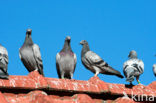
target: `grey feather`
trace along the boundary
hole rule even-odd
[[[44,75],[43,72],[43,65],[41,55],[39,46],[36,44],[34,44],[33,47],[34,58],[35,58],[37,64],[38,70],[40,74]]]
[[[28,29],[26,35],[25,41],[22,47],[20,48],[19,53],[21,60],[26,68],[27,68],[28,71],[31,72],[35,70],[37,70],[40,74],[44,76],[43,71],[43,67],[40,51],[40,49],[38,45],[33,43],[31,36],[31,30]]]
[[[139,77],[142,73],[143,75],[144,69],[144,65],[143,61],[138,59],[137,56],[136,52],[132,51],[131,51],[128,57],[130,58],[130,59],[126,61],[123,65],[123,70],[124,74],[127,79],[128,82],[132,82],[134,79],[134,77]],[[133,76],[133,80],[132,78]]]
[[[9,73],[8,75],[7,69],[8,71],[8,53],[6,49],[6,48],[1,45],[0,46],[0,78],[3,79],[8,79]]]
[[[75,69],[77,61],[77,59],[76,54],[73,53],[70,45],[70,37],[66,37],[65,43],[63,48],[58,54],[57,52],[56,59],[56,65],[57,71],[59,78],[65,78],[72,79],[73,77],[73,76]]]
[[[134,81],[134,75],[133,75],[135,71],[134,71],[133,67],[128,67],[124,70],[124,74],[126,78],[126,81],[130,82]]]
[[[92,51],[90,51],[89,46],[87,41],[83,40],[79,43],[82,45],[83,45],[83,47],[81,53],[81,60],[84,66],[91,71],[96,74],[96,75],[100,73],[110,75],[115,75],[121,78],[123,78],[123,77],[120,72],[116,70],[111,67],[98,55]]]

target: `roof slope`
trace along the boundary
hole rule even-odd
[[[156,100],[156,82],[154,82],[147,86],[142,85],[138,85],[131,87],[126,86],[123,84],[117,84],[107,83],[101,80],[97,77],[94,77],[87,81],[73,80],[66,79],[46,78],[39,74],[38,72],[34,71],[35,72],[31,72],[28,76],[11,76],[10,75],[9,80],[6,80],[0,79],[0,95],[1,101],[0,103],[103,103],[101,102],[108,103],[126,103],[124,102],[131,103],[135,103],[135,101],[143,101],[147,103],[150,101]],[[133,100],[131,99],[129,98],[133,98]],[[132,96],[134,95],[135,97]]]

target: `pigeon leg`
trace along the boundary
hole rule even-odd
[[[139,85],[141,82],[139,80],[139,76],[137,76],[136,79]]]
[[[94,76],[95,77],[100,73],[98,72],[96,72]]]

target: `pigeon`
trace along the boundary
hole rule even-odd
[[[77,61],[77,58],[75,52],[74,54],[71,48],[70,42],[71,40],[70,36],[67,36],[65,40],[65,42],[62,50],[58,53],[57,52],[56,59],[56,65],[57,71],[59,78],[64,79],[64,78],[68,79],[72,79],[73,77],[73,73],[74,73]]]
[[[153,72],[156,77],[156,64],[154,64],[153,67]]]
[[[8,79],[9,75],[7,71],[8,67],[8,53],[6,49],[6,48],[1,45],[0,46],[0,78],[3,79]]]
[[[154,64],[153,67],[153,72],[156,77],[156,64]],[[155,54],[155,56],[156,56],[156,55]]]
[[[38,45],[33,43],[31,35],[32,34],[32,30],[31,29],[27,29],[26,34],[26,36],[23,46],[20,48],[19,53],[20,58],[24,65],[27,69],[29,72],[35,71],[34,70],[39,72],[40,74],[44,76],[43,70],[43,66],[40,52],[40,49]]]
[[[110,75],[115,75],[121,78],[123,78],[123,77],[120,72],[114,69],[110,66],[98,55],[92,51],[90,49],[87,41],[86,40],[82,40],[80,43],[83,47],[81,53],[81,59],[82,63],[84,66],[95,74],[94,76],[96,76],[100,73]]]
[[[138,83],[139,85],[140,83],[139,78],[142,73],[143,75],[144,69],[144,65],[143,61],[138,59],[137,56],[137,55],[136,51],[132,50],[132,52],[131,50],[128,56],[129,60],[126,61],[123,65],[123,71],[126,78],[126,80],[128,83],[129,81],[131,85],[133,80],[134,82],[134,78],[135,76]]]

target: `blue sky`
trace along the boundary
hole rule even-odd
[[[19,58],[19,49],[22,45],[24,41],[25,37],[25,33],[27,28],[31,28],[33,41],[40,46],[43,62],[45,75],[46,77],[57,78],[57,74],[55,64],[55,57],[57,53],[61,50],[64,43],[64,40],[67,35],[70,35],[72,40],[71,45],[73,50],[77,55],[78,62],[77,63],[76,70],[74,74],[74,79],[81,80],[87,80],[94,75],[89,71],[82,65],[80,57],[81,49],[82,48],[79,42],[84,39],[88,41],[90,46],[90,49],[95,52],[99,55],[113,67],[118,70],[123,74],[122,70],[122,66],[124,62],[128,59],[127,57],[130,50],[136,50],[139,58],[143,60],[145,65],[145,69],[144,73],[140,78],[141,83],[147,85],[156,79],[153,74],[152,70],[152,66],[156,61],[156,57],[153,57],[156,53],[156,1],[154,0],[110,0],[108,1],[100,0],[49,0],[45,1],[41,0],[16,0],[12,1],[6,0],[2,0],[0,4],[0,43],[7,48],[9,55],[9,64],[8,71],[10,75],[27,75],[28,73],[26,69],[23,65]],[[100,74],[99,76],[103,81],[113,83],[128,83],[124,80],[114,76],[109,76]],[[135,81],[134,84],[138,84]]]

